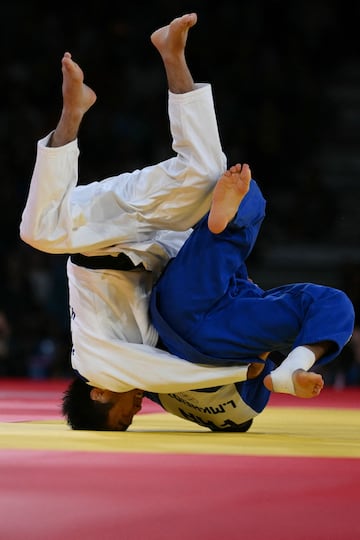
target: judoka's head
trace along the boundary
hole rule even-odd
[[[90,386],[79,377],[70,384],[63,397],[62,411],[68,423],[73,429],[80,430],[100,430],[125,431],[131,424],[136,413],[140,411],[143,397],[143,391],[136,389],[127,392],[119,393]]]

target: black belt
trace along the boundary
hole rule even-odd
[[[124,271],[128,271],[133,270],[137,268],[143,268],[143,264],[134,265],[130,258],[124,253],[120,253],[116,256],[107,255],[103,256],[85,256],[81,254],[74,254],[70,255],[70,259],[73,264],[83,267],[91,269],[111,269]]]

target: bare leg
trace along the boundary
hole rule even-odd
[[[151,41],[161,55],[164,65],[168,81],[169,90],[173,93],[185,93],[194,90],[194,82],[186,62],[185,55],[185,48],[189,29],[197,23],[197,16],[194,12],[175,19],[170,24],[155,31],[151,36]]]
[[[213,198],[208,220],[208,226],[210,231],[215,234],[219,234],[225,229],[228,224],[234,217],[242,200],[248,191],[251,178],[251,172],[248,164],[236,164],[223,174],[216,184],[213,194]]]
[[[66,52],[62,59],[62,64],[63,82],[62,86],[63,106],[61,117],[57,126],[52,136],[49,146],[55,147],[62,146],[74,140],[77,136],[81,121],[84,115],[96,101],[96,95],[94,91],[84,83],[84,75],[80,66],[73,61],[70,53]]]

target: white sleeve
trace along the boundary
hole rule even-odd
[[[226,160],[221,148],[212,96],[211,85],[198,85],[194,91],[184,94],[169,94],[169,115],[174,149],[176,156],[159,164],[116,176],[84,186],[76,186],[78,179],[78,149],[77,140],[59,148],[47,147],[48,137],[38,142],[36,160],[27,201],[22,217],[20,233],[22,239],[37,249],[51,253],[86,253],[118,244],[146,242],[153,231],[163,229],[186,230],[199,220],[209,209],[213,186],[226,167]]]
[[[96,349],[89,345],[89,341],[82,339],[80,351],[75,347],[72,362],[73,368],[77,370],[81,376],[85,377],[91,386],[99,387],[117,392],[125,392],[135,388],[158,393],[173,393],[188,390],[206,388],[246,380],[248,366],[206,366],[193,363],[179,358],[166,352],[147,345],[121,342],[117,340],[103,342],[99,350],[100,355],[98,359]]]
[[[243,367],[205,367],[186,361],[154,347],[158,339],[158,334],[149,319],[148,312],[149,297],[153,284],[153,277],[151,273],[143,271],[125,272],[106,270],[91,270],[68,263],[70,315],[73,347],[71,361],[73,367],[94,386],[120,392],[128,391],[133,388],[140,388],[155,392],[163,393],[207,387],[242,380]]]

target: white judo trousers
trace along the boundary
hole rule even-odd
[[[93,386],[119,392],[140,388],[148,391],[166,393],[206,387],[244,380],[246,376],[246,367],[236,366],[223,368],[199,365],[182,360],[166,352],[154,348],[158,339],[158,334],[150,322],[148,312],[149,298],[154,282],[171,257],[175,256],[189,234],[189,229],[209,210],[212,190],[217,180],[226,168],[226,159],[221,148],[210,84],[199,84],[194,91],[183,94],[169,94],[169,116],[175,156],[159,164],[129,173],[124,173],[83,186],[78,186],[78,160],[79,152],[77,140],[62,147],[47,147],[50,135],[38,142],[36,160],[27,202],[23,213],[20,231],[21,238],[34,248],[50,253],[81,253],[87,256],[114,255],[124,251],[136,266],[141,263],[146,267],[127,272],[115,270],[96,270],[78,266],[69,261],[67,265],[72,339],[73,343],[72,367]]]

